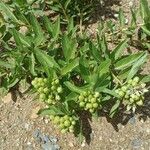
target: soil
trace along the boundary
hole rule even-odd
[[[47,149],[42,148],[44,143],[42,140],[36,139],[35,132],[39,131],[43,136],[49,135],[57,138],[58,140],[57,144],[59,145],[61,150],[118,150],[150,150],[150,103],[149,98],[150,94],[147,94],[144,107],[138,109],[136,114],[120,113],[113,119],[111,119],[103,113],[101,113],[99,118],[91,120],[87,120],[86,135],[86,139],[80,144],[77,138],[76,138],[71,134],[61,134],[59,130],[50,122],[49,118],[45,117],[37,116],[38,111],[43,105],[34,99],[32,94],[25,95],[21,98],[18,98],[16,102],[13,101],[10,93],[0,101],[0,150],[36,150]],[[104,13],[100,13],[97,9],[97,14],[94,21],[88,27],[94,34],[96,29],[99,15],[105,16],[107,19],[112,18],[112,16],[119,8],[123,8],[127,18],[130,19],[129,6],[132,1],[134,6],[137,7],[139,2],[135,0],[126,0],[119,2],[119,0],[112,0],[108,2],[107,7],[105,7]],[[149,69],[150,62],[150,58],[144,68],[143,74],[150,74],[150,67]],[[52,150],[51,148],[47,150]]]

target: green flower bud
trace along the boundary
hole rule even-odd
[[[52,104],[53,102],[53,100],[51,99],[49,99],[48,98],[47,103]]]
[[[120,89],[124,92],[126,92],[127,88],[128,87],[124,86]]]
[[[98,103],[93,103],[93,107],[96,108],[98,108]]]
[[[71,124],[74,125],[77,123],[74,121],[72,121]]]
[[[90,109],[91,107],[92,109],[92,104],[91,103],[87,103],[86,106],[86,108]]]
[[[146,84],[145,83],[141,83],[141,87],[144,88],[145,88]]]
[[[128,100],[132,103],[135,101],[133,100],[135,99],[131,98]]]
[[[79,97],[79,101],[83,101],[84,100],[84,96],[80,95]]]
[[[56,89],[55,86],[52,86],[51,89],[53,91]]]
[[[55,98],[58,102],[60,99],[61,99],[59,95],[56,95]]]
[[[84,102],[88,102],[88,98],[84,98]]]
[[[131,78],[128,82],[128,84],[132,84],[132,80]]]
[[[141,100],[139,101],[138,101],[135,103],[139,106],[142,106],[143,105],[143,101]]]
[[[39,93],[43,93],[43,87],[40,87],[38,90]]]
[[[60,121],[60,117],[59,116],[55,116],[53,121],[54,121],[55,124],[58,124]]]
[[[101,95],[100,94],[99,92],[95,92],[94,97],[97,98]]]
[[[143,90],[143,94],[144,93],[148,92],[148,89],[144,88]]]
[[[125,96],[125,99],[129,99],[129,95],[127,93]]]
[[[79,105],[80,107],[84,107],[85,105],[85,103],[84,102],[80,102]]]
[[[137,83],[139,82],[139,77],[136,77],[132,80]]]
[[[137,82],[133,81],[132,80],[132,85],[134,88],[137,84]]]
[[[36,85],[36,81],[34,79],[31,83],[33,86]]]
[[[94,97],[90,94],[88,97],[89,100],[93,98]]]
[[[69,118],[68,114],[67,116],[66,114],[64,117],[64,120],[68,120]]]
[[[65,128],[65,126],[62,122],[61,124],[60,122],[59,127],[61,129]]]
[[[58,87],[57,90],[58,93],[62,93],[62,87]]]
[[[41,98],[39,99],[45,99],[46,97],[47,96],[43,93],[42,94],[41,93],[39,97]]]
[[[48,88],[44,88],[43,91],[44,93],[48,93],[49,91],[49,89]]]
[[[64,123],[65,126],[68,127],[71,125],[70,121],[66,120]]]
[[[56,83],[54,84],[58,84],[59,82],[59,80],[57,78],[54,82]]]
[[[126,94],[122,91],[118,91],[120,92],[118,93],[120,97],[122,97]]]
[[[93,109],[89,109],[90,113],[93,113],[95,111]]]
[[[90,101],[91,103],[95,103],[96,102],[96,98],[92,98]]]
[[[120,90],[118,89],[117,89],[115,91],[118,95]]]
[[[89,94],[87,92],[83,92],[83,96],[87,97],[86,96]]]

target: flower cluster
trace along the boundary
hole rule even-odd
[[[146,84],[145,84],[141,82],[140,83],[139,77],[134,77],[134,78],[130,80],[124,85],[120,88],[117,89],[116,92],[123,100],[124,104],[127,105],[127,110],[130,110],[132,107],[133,112],[134,112],[137,105],[140,106],[142,106],[143,105],[144,97],[145,92],[149,91],[145,88]]]
[[[49,79],[43,78],[35,78],[32,82],[32,84],[35,88],[39,94],[39,98],[43,101],[49,104],[54,104],[61,99],[60,97],[60,93],[62,93],[62,88],[60,84],[59,85],[59,80],[57,79],[53,79],[53,80],[50,84],[48,80]]]
[[[50,118],[53,123],[57,125],[58,125],[61,130],[62,133],[65,133],[69,131],[70,132],[74,132],[74,127],[76,123],[76,120],[74,118],[76,117],[67,115],[63,116],[51,115]]]
[[[84,110],[88,110],[92,113],[99,108],[101,99],[100,98],[101,96],[99,92],[98,92],[86,91],[88,92],[84,92],[79,95],[78,100],[79,106],[82,108],[84,108]]]

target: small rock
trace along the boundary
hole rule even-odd
[[[50,120],[46,119],[44,120],[45,124],[48,124],[50,122],[48,121]]]
[[[8,93],[2,100],[3,102],[7,104],[11,102],[12,101],[11,94],[12,93]]]
[[[42,144],[42,146],[43,150],[59,150],[61,148],[57,145],[54,145],[49,142],[48,143]]]
[[[56,137],[52,136],[49,137],[49,138],[51,142],[55,144],[58,140],[57,139]]]
[[[129,123],[133,125],[136,123],[136,119],[133,115],[133,117],[129,119]]]
[[[85,140],[84,140],[81,145],[81,147],[85,147]]]
[[[140,148],[142,144],[142,140],[140,139],[134,139],[132,142],[133,149],[134,148]]]
[[[25,124],[24,126],[27,131],[30,129],[30,124],[26,123]]]
[[[69,144],[69,147],[74,147],[74,144],[71,142],[69,142],[68,146]]]
[[[27,142],[27,145],[31,145],[32,143],[31,142]]]

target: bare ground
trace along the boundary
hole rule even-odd
[[[44,135],[49,135],[54,136],[58,138],[58,143],[62,150],[117,150],[150,150],[150,98],[149,100],[150,93],[146,97],[146,102],[144,107],[139,109],[138,110],[136,115],[126,114],[121,113],[112,120],[104,114],[102,113],[98,119],[89,120],[87,131],[87,142],[84,141],[81,145],[78,141],[72,134],[64,134],[62,135],[56,127],[52,125],[48,118],[44,118],[36,115],[36,112],[43,106],[39,102],[35,101],[31,95],[27,95],[23,98],[18,98],[17,102],[13,102],[9,93],[0,103],[0,150],[42,150],[42,142],[35,138],[34,135],[38,128]],[[105,9],[103,14],[98,11],[96,12],[98,13],[95,19],[91,25],[89,25],[91,32],[95,32],[97,25],[98,16],[100,15],[105,16],[109,18],[114,13],[121,7],[123,8],[126,13],[126,15],[130,20],[129,7],[129,0],[125,0],[120,3],[116,1],[112,0]],[[144,68],[143,74],[150,74],[150,58]],[[133,0],[133,5],[137,6],[138,1]]]

